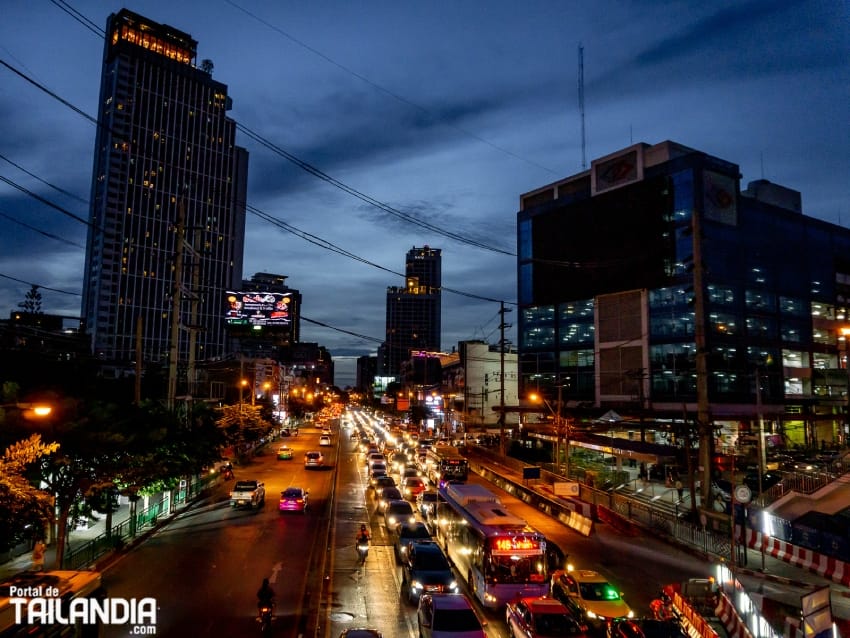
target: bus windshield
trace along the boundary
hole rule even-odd
[[[545,582],[547,578],[546,568],[540,556],[503,556],[490,554],[485,573],[485,578],[494,583],[505,583],[516,584]]]

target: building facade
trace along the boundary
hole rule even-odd
[[[765,445],[818,447],[844,444],[847,436],[848,379],[846,330],[850,287],[850,230],[803,215],[800,193],[759,179],[741,191],[739,166],[669,141],[653,145],[637,144],[592,162],[591,169],[522,195],[518,221],[519,364],[521,393],[541,389],[552,399],[561,388],[566,404],[574,409],[614,410],[630,419],[649,419],[656,424],[699,420],[712,433],[716,447],[734,450],[763,427]]]
[[[184,32],[152,21],[125,9],[108,17],[101,82],[83,296],[83,315],[95,355],[105,363],[124,370],[136,360],[139,347],[144,364],[207,359],[223,355],[226,349],[224,291],[238,287],[241,279],[247,184],[247,152],[235,145],[235,122],[226,115],[231,103],[225,85],[212,79],[212,62],[196,63],[197,42]]]
[[[269,358],[279,361],[285,361],[292,344],[300,342],[300,319],[302,295],[299,291],[288,286],[284,275],[268,273],[256,273],[248,280],[243,280],[239,290],[227,290],[227,308],[225,320],[230,341],[229,351],[257,358]]]
[[[406,254],[405,287],[388,287],[386,302],[386,339],[379,353],[383,373],[390,375],[400,375],[403,362],[408,361],[413,351],[439,351],[441,339],[441,250],[425,246],[420,248],[414,247]]]

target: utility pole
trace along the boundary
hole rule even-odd
[[[500,436],[500,452],[503,458],[506,454],[505,425],[505,347],[506,343],[505,336],[505,328],[511,326],[504,321],[505,314],[512,310],[505,308],[504,300],[500,304],[500,352],[500,410],[499,414]]]
[[[178,217],[175,232],[175,257],[174,274],[172,290],[172,304],[170,326],[169,359],[169,366],[167,396],[167,405],[170,410],[174,409],[175,405],[177,381],[177,370],[179,354],[179,338],[181,318],[181,305],[183,293],[183,258],[185,223],[185,210],[184,197],[182,194],[178,200]]]
[[[699,439],[699,460],[702,467],[701,480],[701,496],[703,507],[710,507],[711,499],[712,464],[714,453],[714,426],[709,409],[708,382],[708,357],[706,337],[706,315],[704,269],[702,254],[702,207],[696,206],[692,213],[692,234],[694,306],[695,317],[694,330],[696,353],[697,428]]]

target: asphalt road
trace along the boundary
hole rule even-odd
[[[280,442],[270,445],[263,455],[255,457],[249,464],[235,467],[235,479],[257,479],[266,482],[266,506],[257,510],[231,509],[227,497],[229,486],[220,486],[211,504],[188,511],[127,555],[104,575],[103,581],[110,597],[138,598],[155,597],[158,607],[157,624],[153,630],[145,626],[108,626],[103,634],[108,637],[134,635],[154,632],[158,636],[194,637],[209,636],[241,636],[259,632],[256,616],[256,592],[263,578],[269,578],[276,593],[275,636],[294,637],[306,630],[303,620],[318,613],[304,608],[318,603],[304,595],[314,590],[320,582],[318,564],[323,511],[328,502],[334,476],[335,448],[322,448],[328,466],[322,470],[305,470],[302,459],[305,449],[317,449],[318,431],[303,430],[301,436],[282,440],[295,449],[294,460],[278,461],[274,452]],[[277,504],[281,490],[295,485],[309,489],[308,512],[279,514]]]
[[[152,634],[159,636],[248,636],[258,633],[255,593],[263,577],[269,577],[278,595],[273,635],[288,638],[336,638],[345,628],[362,627],[378,628],[385,638],[413,638],[418,634],[415,608],[400,599],[400,569],[395,562],[391,535],[386,531],[366,482],[365,464],[346,428],[333,437],[333,448],[321,448],[326,457],[326,470],[305,470],[301,460],[306,449],[318,449],[319,430],[302,429],[300,436],[283,440],[295,449],[294,461],[277,461],[275,453],[278,441],[248,466],[236,468],[236,479],[256,478],[266,482],[266,506],[258,511],[230,509],[223,486],[210,504],[186,512],[126,556],[103,575],[109,597],[155,597],[158,607],[157,627],[106,627],[105,637]],[[703,559],[659,541],[649,534],[623,535],[609,526],[599,525],[588,538],[472,474],[469,482],[480,482],[499,495],[507,507],[560,546],[575,567],[599,571],[620,589],[637,615],[644,615],[663,584],[710,575],[710,566]],[[277,496],[291,484],[310,489],[308,514],[277,513]],[[365,565],[359,565],[353,542],[361,523],[369,523],[373,539]],[[508,636],[502,613],[484,614],[489,638]]]

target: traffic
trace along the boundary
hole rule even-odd
[[[392,581],[398,588],[399,605],[416,613],[408,617],[412,635],[446,638],[473,638],[486,635],[535,638],[539,636],[604,636],[643,637],[643,616],[653,638],[683,638],[686,634],[677,618],[659,618],[650,605],[642,615],[630,607],[618,587],[588,565],[575,569],[559,546],[510,509],[492,487],[471,480],[469,463],[458,448],[445,441],[435,440],[385,423],[377,417],[354,413],[348,422],[350,453],[359,457],[367,511],[371,512],[369,526],[376,529],[392,544],[393,558],[398,570]],[[425,488],[415,492],[399,489],[407,481],[419,481]],[[368,626],[372,630],[386,633],[386,628]],[[387,512],[404,512],[399,518]]]

